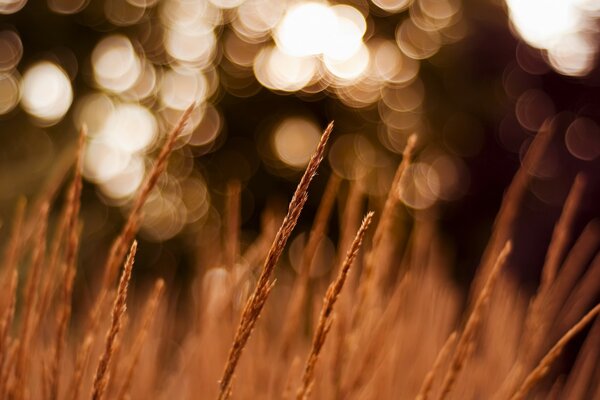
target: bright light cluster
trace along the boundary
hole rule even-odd
[[[600,3],[595,0],[506,0],[512,24],[520,36],[530,45],[547,52],[548,59],[552,67],[562,74],[574,76],[584,76],[593,68],[595,59],[598,52],[597,44],[598,24],[600,9]]]
[[[115,27],[137,27],[106,34],[93,47],[89,61],[71,69],[60,65],[60,61],[43,61],[25,67],[22,78],[17,68],[24,51],[18,33],[10,30],[0,31],[0,114],[8,113],[19,104],[40,125],[49,126],[64,118],[73,100],[71,81],[78,70],[95,90],[75,100],[73,117],[77,126],[87,125],[88,141],[83,174],[89,180],[95,182],[107,202],[126,206],[144,179],[151,159],[164,134],[190,104],[195,104],[188,126],[176,145],[175,162],[151,196],[143,230],[155,239],[166,239],[177,233],[188,223],[199,220],[209,214],[210,204],[201,176],[194,175],[191,156],[209,152],[217,143],[224,122],[214,102],[220,89],[240,97],[250,97],[263,87],[275,91],[309,96],[323,92],[336,97],[347,107],[376,109],[382,122],[378,138],[387,150],[400,153],[408,134],[422,129],[424,90],[418,75],[421,62],[436,54],[443,45],[460,39],[466,32],[461,22],[461,0],[371,0],[372,4],[338,4],[317,0],[106,0],[92,12],[101,13],[107,23]],[[269,136],[270,154],[289,171],[304,168],[321,132],[315,122],[305,117],[290,117],[275,125]],[[376,161],[386,159],[375,149],[350,152],[332,163],[342,175],[354,180],[366,180],[377,169],[390,169],[389,164]],[[59,14],[76,14],[84,11],[92,3],[88,0],[45,0],[50,10]],[[376,33],[369,12],[400,15],[394,34],[389,37]],[[0,0],[0,13],[15,13],[24,6],[26,0]],[[365,167],[360,171],[346,171],[355,155]],[[368,148],[369,139],[360,143]],[[203,197],[194,202],[194,194]],[[366,189],[373,193],[380,189]]]
[[[21,81],[21,103],[23,108],[30,114],[43,124],[51,125],[59,121],[66,113],[70,107],[73,99],[73,92],[69,78],[61,68],[52,62],[44,61],[36,64],[26,70]]]

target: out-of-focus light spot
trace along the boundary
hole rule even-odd
[[[160,1],[158,0],[127,0],[127,2],[135,6],[143,8],[153,7],[154,6]]]
[[[402,54],[402,60],[399,69],[395,75],[389,79],[389,83],[396,84],[402,86],[408,84],[414,80],[417,76],[420,69],[420,61],[414,59]]]
[[[108,0],[104,3],[105,13],[108,20],[113,24],[119,26],[128,26],[136,24],[141,20],[145,13],[145,7],[139,7],[125,0]]]
[[[327,42],[335,33],[337,22],[336,15],[326,3],[308,2],[304,2],[291,7],[287,12],[279,25],[276,29],[274,37],[279,48],[285,53],[292,56],[300,57],[321,54],[325,52]]]
[[[429,188],[436,198],[448,201],[456,200],[462,197],[468,190],[470,179],[468,170],[465,164],[459,157],[455,157],[445,154],[440,154],[434,158],[428,173],[428,182]]]
[[[162,241],[167,240],[178,234],[183,228],[187,219],[187,212],[186,208],[178,195],[169,191],[154,190],[149,197],[142,209],[144,216],[141,228],[141,233],[149,239],[156,241]]]
[[[315,59],[311,57],[299,57],[291,56],[281,51],[276,47],[264,47],[256,57],[254,65],[254,72],[259,82],[264,86],[274,90],[291,91],[295,91],[299,90],[305,86],[311,81],[317,70],[317,64]]]
[[[330,59],[337,60],[347,60],[357,53],[362,43],[362,38],[366,31],[367,26],[364,16],[356,8],[346,5],[337,5],[330,8],[335,13],[335,30],[330,38],[324,38],[327,46],[324,50],[324,55]]]
[[[386,87],[382,92],[382,100],[392,110],[404,112],[413,111],[421,107],[424,100],[424,96],[425,92],[424,87],[421,81],[417,79],[411,84],[409,86],[397,88],[391,87]]]
[[[117,174],[100,183],[99,187],[103,194],[114,200],[119,200],[131,197],[139,187],[143,181],[145,172],[145,168],[143,158],[139,157],[132,157],[126,167]]]
[[[326,273],[331,270],[331,264],[330,260],[335,258],[335,247],[332,242],[328,237],[324,236],[318,244],[313,257],[312,256],[311,264],[308,268],[311,277],[315,278],[323,276]],[[293,239],[290,245],[288,254],[290,265],[299,274],[302,268],[304,249],[306,244],[306,233],[301,233]]]
[[[187,28],[172,28],[167,31],[165,41],[165,48],[170,55],[177,60],[187,65],[193,66],[197,68],[203,68],[209,65],[212,61],[216,47],[216,37],[211,27],[206,26],[195,30]]]
[[[27,2],[27,0],[0,0],[0,14],[12,14],[17,12],[23,8]]]
[[[578,35],[573,34],[563,36],[548,49],[548,58],[552,67],[565,75],[576,76],[585,76],[592,70],[596,54],[597,41],[582,34]]]
[[[205,216],[209,209],[210,204],[209,197],[209,193],[205,181],[199,176],[190,176],[181,183],[181,199],[187,210],[187,223],[192,223],[197,221]]]
[[[399,26],[396,32],[396,40],[403,53],[412,58],[419,60],[428,58],[435,54],[439,49],[441,45],[441,39],[439,33],[436,31],[425,31],[415,25],[411,19],[405,19]]]
[[[136,53],[131,42],[127,37],[120,35],[113,35],[105,38],[97,44],[92,53],[91,60],[96,82],[103,88],[115,92],[123,92],[131,88],[139,78],[141,71],[141,62]]]
[[[516,55],[516,60],[523,71],[533,75],[540,75],[545,73],[550,69],[544,58],[542,52],[538,48],[534,48],[523,42],[517,44]]]
[[[505,67],[502,78],[503,78],[503,86],[507,95],[512,99],[516,99],[527,90],[536,87],[540,86],[539,78],[526,72],[518,65],[514,63],[511,63]]]
[[[80,127],[86,125],[88,134],[91,136],[97,135],[101,131],[104,126],[106,121],[114,110],[114,103],[107,95],[100,93],[95,93],[86,96],[79,100],[75,107],[73,115],[76,127]]]
[[[515,112],[518,120],[523,127],[531,131],[537,131],[542,125],[546,119],[553,116],[555,112],[554,104],[547,94],[539,90],[531,89],[522,94],[517,101]]]
[[[584,76],[593,68],[594,57],[597,52],[597,42],[588,37],[589,33],[594,30],[600,9],[598,2],[582,0],[531,0],[527,1],[513,0],[506,0],[512,24],[520,36],[528,43],[537,48],[546,50],[551,64],[559,73],[575,76]]]
[[[461,4],[459,0],[419,0],[418,3],[422,11],[430,17],[439,20],[447,19],[452,17],[459,11]]]
[[[371,0],[374,5],[385,11],[392,13],[397,13],[403,10],[408,7],[413,0]]]
[[[415,0],[410,7],[410,16],[412,21],[416,26],[425,31],[440,31],[448,27],[457,22],[460,8],[460,0]]]
[[[135,83],[130,89],[123,97],[128,98],[135,100],[142,100],[147,98],[155,94],[157,85],[157,74],[154,66],[149,62],[145,61],[143,64],[142,71],[138,79]]]
[[[245,41],[232,31],[227,31],[224,36],[223,45],[225,55],[230,61],[239,66],[244,67],[252,67],[256,55],[262,46],[260,44],[250,43]]]
[[[201,120],[197,127],[193,131],[189,140],[188,144],[195,146],[204,146],[214,141],[220,132],[222,125],[222,117],[216,108],[210,104],[207,105]]]
[[[319,141],[320,133],[320,129],[315,123],[303,118],[294,117],[286,119],[277,126],[273,134],[272,143],[273,149],[277,158],[287,165],[295,169],[300,169],[306,166]]]
[[[210,0],[211,3],[217,7],[223,9],[231,9],[239,6],[246,0]]]
[[[57,122],[66,114],[73,100],[73,93],[70,80],[62,69],[56,65],[48,61],[44,61],[36,64],[28,69],[23,76],[21,83],[21,103],[26,112],[32,115],[45,124],[52,124]]]
[[[369,106],[375,103],[380,99],[383,82],[366,77],[356,82],[351,83],[353,84],[343,85],[335,88],[335,92],[342,102],[346,105],[353,108],[361,108]]]
[[[323,55],[331,60],[347,60],[356,54],[362,44],[362,37],[366,30],[366,22],[363,15],[353,7],[346,5],[339,5],[332,7],[325,3],[309,2],[304,2],[291,7],[285,15],[275,32],[275,40],[281,51],[289,55],[299,57]]]
[[[103,183],[113,178],[125,170],[129,164],[131,159],[131,154],[114,146],[101,135],[100,136],[91,138],[86,147],[86,152],[83,164],[83,173],[86,178],[97,183]]]
[[[169,70],[163,75],[160,87],[160,98],[163,104],[170,108],[178,110],[184,110],[193,103],[199,103],[205,100],[208,88],[208,84],[205,76],[201,73],[196,71],[180,70]]]
[[[19,84],[17,78],[12,74],[8,74],[0,73],[0,115],[5,114],[13,110],[18,103],[20,94],[19,89]]]
[[[213,27],[221,23],[222,19],[222,12],[208,1],[184,0],[166,0],[161,8],[161,18],[166,27],[171,28],[192,31],[197,33],[209,26]]]
[[[337,78],[343,81],[347,81],[356,80],[367,72],[370,60],[370,54],[368,49],[362,42],[356,53],[349,58],[344,60],[335,59],[325,56],[324,63],[328,71]]]
[[[572,32],[577,29],[576,25],[580,18],[577,13],[575,5],[576,1],[568,0],[531,0],[527,1],[511,0],[507,0],[507,4],[509,8],[511,20],[517,30],[524,40],[536,47],[544,48],[561,35]]]
[[[366,176],[369,171],[373,168],[373,161],[372,157],[375,153],[370,142],[362,136],[353,134],[348,134],[339,137],[333,144],[330,150],[328,158],[331,167],[337,174],[345,179],[352,180],[357,180]]]
[[[387,40],[378,40],[369,43],[371,49],[373,77],[382,81],[390,81],[398,74],[402,67],[402,60],[403,56],[398,47],[393,41]]]
[[[418,162],[408,166],[403,175],[401,180],[399,196],[406,205],[417,210],[429,208],[437,199],[436,193],[439,193],[440,182],[440,178],[437,174],[436,170],[426,163]]]
[[[382,101],[378,105],[379,114],[382,120],[390,127],[397,130],[416,130],[418,126],[421,122],[423,117],[421,112],[412,111],[406,112],[402,112],[394,110],[388,107],[386,103]]]
[[[566,131],[565,140],[567,148],[572,155],[582,160],[590,161],[600,157],[600,128],[592,119],[581,117],[572,122]]]
[[[0,72],[5,71],[9,71],[16,67],[20,61],[23,54],[23,47],[19,36],[15,31],[9,30],[0,31]]]
[[[153,114],[146,108],[137,104],[120,104],[114,108],[107,118],[101,134],[113,145],[126,152],[135,153],[143,150],[149,147],[153,142],[157,135],[158,128],[156,120]]]
[[[47,0],[48,6],[52,11],[61,14],[74,14],[81,11],[89,4],[90,0]]]
[[[283,16],[286,8],[286,2],[282,1],[278,1],[274,2],[270,0],[246,0],[237,10],[237,17],[233,22],[233,28],[240,34],[248,38],[259,39],[263,39],[269,31],[275,28]]]

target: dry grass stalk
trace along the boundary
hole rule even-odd
[[[72,294],[76,270],[76,257],[79,246],[79,237],[78,225],[79,211],[81,203],[82,179],[81,173],[85,135],[86,135],[86,128],[82,127],[79,136],[79,144],[73,180],[69,188],[66,201],[65,224],[65,237],[67,241],[65,246],[64,263],[64,270],[61,275],[61,280],[64,284],[62,292],[61,307],[58,318],[58,327],[55,338],[54,356],[49,367],[50,369],[49,395],[51,399],[57,399],[59,394],[60,374],[60,366],[68,324],[71,316],[71,308]]]
[[[86,336],[84,340],[78,356],[76,361],[74,373],[71,384],[71,387],[69,391],[71,393],[70,400],[78,400],[80,395],[83,377],[87,369],[88,364],[93,343],[93,338],[90,336]]]
[[[581,349],[573,367],[565,383],[562,393],[563,398],[568,399],[581,399],[585,398],[587,389],[593,381],[593,377],[596,365],[600,359],[600,319],[596,319]]]
[[[361,221],[360,219],[362,211],[361,208],[363,201],[363,194],[361,189],[357,182],[349,182],[348,194],[346,197],[346,201],[343,207],[343,213],[341,217],[340,230],[340,238],[338,248],[338,256],[341,258],[345,249],[349,248]],[[332,271],[333,274],[337,274],[337,271]]]
[[[17,354],[19,346],[19,338],[11,340],[7,349],[6,353],[6,362],[2,366],[0,373],[0,398],[4,399],[8,397],[8,393],[12,392],[15,389],[11,386],[15,384],[14,380],[10,380],[11,376],[12,368],[11,368],[14,364]]]
[[[305,303],[310,276],[310,270],[319,244],[325,235],[327,229],[327,225],[335,203],[335,198],[339,188],[340,180],[336,175],[332,175],[329,180],[316,214],[315,219],[302,255],[302,259],[299,274],[294,284],[291,296],[285,313],[288,317],[283,327],[282,340],[282,353],[285,359],[290,350],[299,326],[302,320],[302,308]]]
[[[517,391],[512,395],[511,400],[519,400],[524,399],[533,388],[540,381],[546,376],[555,360],[559,357],[567,343],[572,339],[588,324],[600,313],[600,304],[598,304],[590,311],[562,337],[558,341],[542,359],[534,369],[529,374],[525,379]]]
[[[551,123],[545,122],[538,132],[529,146],[518,170],[506,191],[499,211],[494,222],[494,229],[493,231],[482,258],[481,268],[477,271],[474,284],[472,286],[471,296],[474,298],[476,294],[480,292],[482,286],[486,280],[503,245],[512,235],[512,231],[519,209],[526,194],[532,178],[531,171],[538,167],[553,137],[556,133],[556,129],[552,129]]]
[[[388,271],[375,270],[375,265],[380,262],[379,257],[379,252],[384,241],[384,237],[388,234],[394,220],[393,215],[400,201],[401,180],[405,170],[411,163],[417,139],[414,134],[409,137],[403,153],[403,158],[397,169],[388,195],[374,232],[371,247],[365,255],[365,261],[361,275],[356,310],[352,323],[353,330],[356,328],[366,307],[367,298],[370,293],[375,294],[379,285],[381,280],[386,276]]]
[[[26,205],[27,203],[24,197],[19,199],[15,208],[14,217],[9,242],[4,254],[3,265],[8,274],[7,278],[11,279],[12,271],[15,267],[18,260],[21,249],[22,241],[22,234]]]
[[[191,104],[183,113],[177,123],[168,134],[166,140],[144,182],[138,192],[135,198],[127,220],[120,233],[113,242],[103,269],[104,275],[102,284],[99,293],[96,297],[90,310],[87,325],[87,331],[93,333],[96,329],[96,324],[99,319],[99,314],[106,295],[111,287],[128,248],[139,228],[140,220],[142,216],[142,208],[155,185],[167,166],[167,160],[172,151],[177,140],[187,123],[196,104]]]
[[[398,320],[398,312],[405,298],[406,291],[413,279],[411,274],[407,273],[402,276],[389,300],[381,313],[376,314],[376,318],[367,321],[367,318],[360,323],[366,327],[363,332],[357,330],[347,337],[347,347],[346,352],[351,353],[348,358],[347,367],[347,373],[348,377],[342,383],[339,393],[339,398],[351,398],[363,388],[366,382],[371,379],[376,365],[380,362],[381,354],[385,349],[381,345],[382,342]],[[359,345],[349,346],[350,342],[356,339],[356,334],[367,332],[367,342]],[[361,365],[360,369],[353,368],[354,365]],[[350,347],[354,347],[354,351],[351,351]]]
[[[154,319],[164,288],[164,280],[158,279],[150,296],[142,317],[142,322],[132,346],[131,355],[131,360],[124,373],[124,378],[115,398],[119,400],[125,399],[131,385],[134,373],[146,338],[152,322]]]
[[[46,202],[41,207],[38,217],[39,225],[35,239],[31,264],[25,287],[25,304],[22,319],[21,329],[19,335],[21,339],[17,354],[15,369],[16,388],[17,392],[12,395],[19,400],[25,396],[24,392],[27,387],[26,379],[28,375],[27,370],[29,362],[28,357],[31,334],[35,329],[35,318],[38,294],[38,289],[42,265],[45,256],[47,223],[49,206]]]
[[[487,304],[502,267],[503,267],[512,249],[512,245],[509,240],[503,248],[476,301],[462,333],[459,338],[456,350],[451,361],[449,369],[444,378],[441,391],[439,397],[440,400],[446,398],[452,389],[456,380],[466,361],[469,354],[469,349],[473,343]]]
[[[589,307],[593,305],[600,291],[600,253],[598,251],[577,284],[572,290],[566,301],[562,306],[554,325],[561,331],[565,331],[578,320]]]
[[[122,325],[122,320],[125,313],[129,282],[131,278],[132,270],[137,249],[137,242],[134,240],[129,252],[118,287],[117,295],[115,299],[112,312],[110,329],[107,333],[104,351],[99,360],[95,374],[91,396],[93,400],[100,400],[103,398],[105,391],[110,379],[109,369],[114,350],[114,345]]]
[[[185,127],[196,104],[191,104],[183,113],[177,123],[168,134],[166,140],[161,149],[153,165],[139,191],[134,201],[127,220],[120,233],[113,243],[104,267],[104,274],[103,287],[110,287],[115,279],[117,271],[123,260],[130,244],[133,240],[136,233],[139,227],[142,209],[150,193],[155,186],[159,178],[167,167],[167,160],[173,149],[176,141]]]
[[[5,308],[0,325],[0,371],[3,369],[7,359],[6,355],[10,346],[10,339],[9,332],[14,318],[16,302],[16,295],[18,280],[18,271],[13,268],[11,278],[9,282],[8,287],[5,291],[7,294],[8,304],[5,305]]]
[[[568,195],[557,223],[554,229],[542,271],[542,277],[540,287],[540,293],[544,293],[555,279],[561,262],[566,253],[569,237],[572,233],[574,221],[582,201],[584,192],[587,186],[587,179],[581,174],[577,175]]]
[[[373,216],[373,212],[369,212],[365,217],[348,252],[336,279],[328,288],[326,294],[321,311],[318,324],[314,335],[311,350],[305,364],[301,385],[296,394],[297,400],[303,400],[309,397],[314,377],[314,370],[322,348],[325,342],[333,321],[332,316],[335,304],[346,280],[349,270],[357,255],[365,235],[366,231],[370,224]]]
[[[587,182],[584,175],[578,174],[570,190],[558,221],[554,229],[542,271],[541,281],[537,293],[531,303],[525,323],[526,335],[526,341],[523,346],[527,349],[526,353],[532,353],[530,349],[537,348],[541,337],[545,336],[546,326],[549,318],[555,317],[545,309],[549,299],[553,296],[550,289],[555,283],[559,267],[565,257],[567,250],[568,240],[571,233],[578,206],[580,205]]]
[[[231,389],[231,381],[242,352],[266,301],[272,287],[271,276],[277,262],[296,224],[302,209],[308,197],[308,188],[323,158],[327,141],[333,128],[333,121],[325,130],[315,152],[312,157],[290,202],[288,211],[269,251],[254,291],[248,300],[242,314],[220,383],[219,399],[226,399]]]
[[[442,363],[446,358],[450,352],[455,342],[457,337],[457,333],[453,332],[447,339],[438,354],[430,371],[428,372],[416,397],[416,400],[427,400],[430,392],[433,386],[434,380],[438,372],[441,367]]]

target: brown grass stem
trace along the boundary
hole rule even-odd
[[[110,379],[109,369],[114,350],[114,346],[122,324],[122,320],[126,311],[126,304],[129,284],[138,243],[134,240],[132,244],[122,273],[112,311],[111,324],[106,336],[105,348],[99,360],[94,378],[91,396],[92,400],[100,400],[103,398]]]
[[[600,304],[598,304],[574,325],[570,330],[566,332],[542,359],[534,369],[529,374],[525,379],[517,391],[512,395],[511,400],[519,400],[524,399],[540,380],[544,378],[548,373],[552,364],[559,357],[567,343],[571,340],[588,324],[600,313]]]
[[[357,255],[364,238],[365,233],[369,226],[373,216],[373,212],[369,212],[365,217],[360,227],[340,269],[337,278],[330,285],[327,290],[316,330],[313,339],[311,350],[306,361],[300,387],[296,394],[296,400],[303,400],[309,397],[314,378],[314,370],[321,351],[333,322],[332,315],[336,302],[346,280],[349,270],[353,263]]]
[[[475,303],[463,330],[458,340],[457,346],[448,370],[444,378],[440,394],[438,398],[441,400],[447,397],[454,385],[456,380],[466,361],[470,352],[469,350],[473,343],[485,311],[488,302],[501,270],[512,250],[512,243],[508,240],[500,253],[493,268],[486,281]]]
[[[308,195],[308,188],[324,156],[325,148],[333,127],[333,121],[325,130],[315,152],[312,156],[297,188],[290,202],[287,214],[284,219],[280,228],[277,233],[269,251],[253,293],[246,302],[225,367],[220,383],[219,399],[226,399],[230,392],[232,378],[242,352],[266,301],[272,287],[271,276],[277,262],[297,222]]]

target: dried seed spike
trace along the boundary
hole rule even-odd
[[[558,340],[558,341],[542,359],[534,369],[529,374],[525,379],[519,389],[515,392],[511,398],[511,400],[519,400],[524,399],[531,390],[541,379],[545,377],[554,361],[559,357],[567,343],[573,338],[588,324],[600,313],[600,304],[598,304]]]
[[[135,256],[137,249],[137,242],[134,240],[129,252],[119,284],[116,298],[113,305],[111,321],[111,325],[107,334],[105,347],[104,351],[99,360],[95,375],[91,396],[92,400],[100,400],[103,398],[105,391],[110,379],[109,368],[114,349],[115,342],[121,328],[122,320],[126,309],[126,305],[129,283],[131,276]]]
[[[366,231],[372,220],[373,212],[369,212],[364,218],[360,227],[341,267],[337,277],[330,285],[327,290],[321,311],[319,322],[314,335],[311,350],[305,364],[301,385],[296,394],[296,400],[303,400],[308,398],[313,383],[315,366],[332,324],[332,314],[335,304],[344,284],[350,268],[356,257],[365,235]]]
[[[332,121],[325,130],[315,151],[311,158],[305,171],[290,202],[287,213],[277,233],[268,253],[261,273],[253,293],[248,299],[243,311],[220,383],[218,399],[226,399],[231,390],[231,382],[239,359],[265,303],[272,285],[271,276],[277,262],[297,222],[302,209],[307,199],[309,186],[324,156],[325,148],[333,127]]]
[[[150,296],[142,317],[142,322],[132,346],[131,354],[132,354],[131,362],[128,366],[124,375],[124,380],[120,388],[116,397],[117,400],[121,400],[126,398],[127,391],[129,390],[134,373],[148,332],[155,315],[158,305],[164,289],[164,279],[158,279]]]

